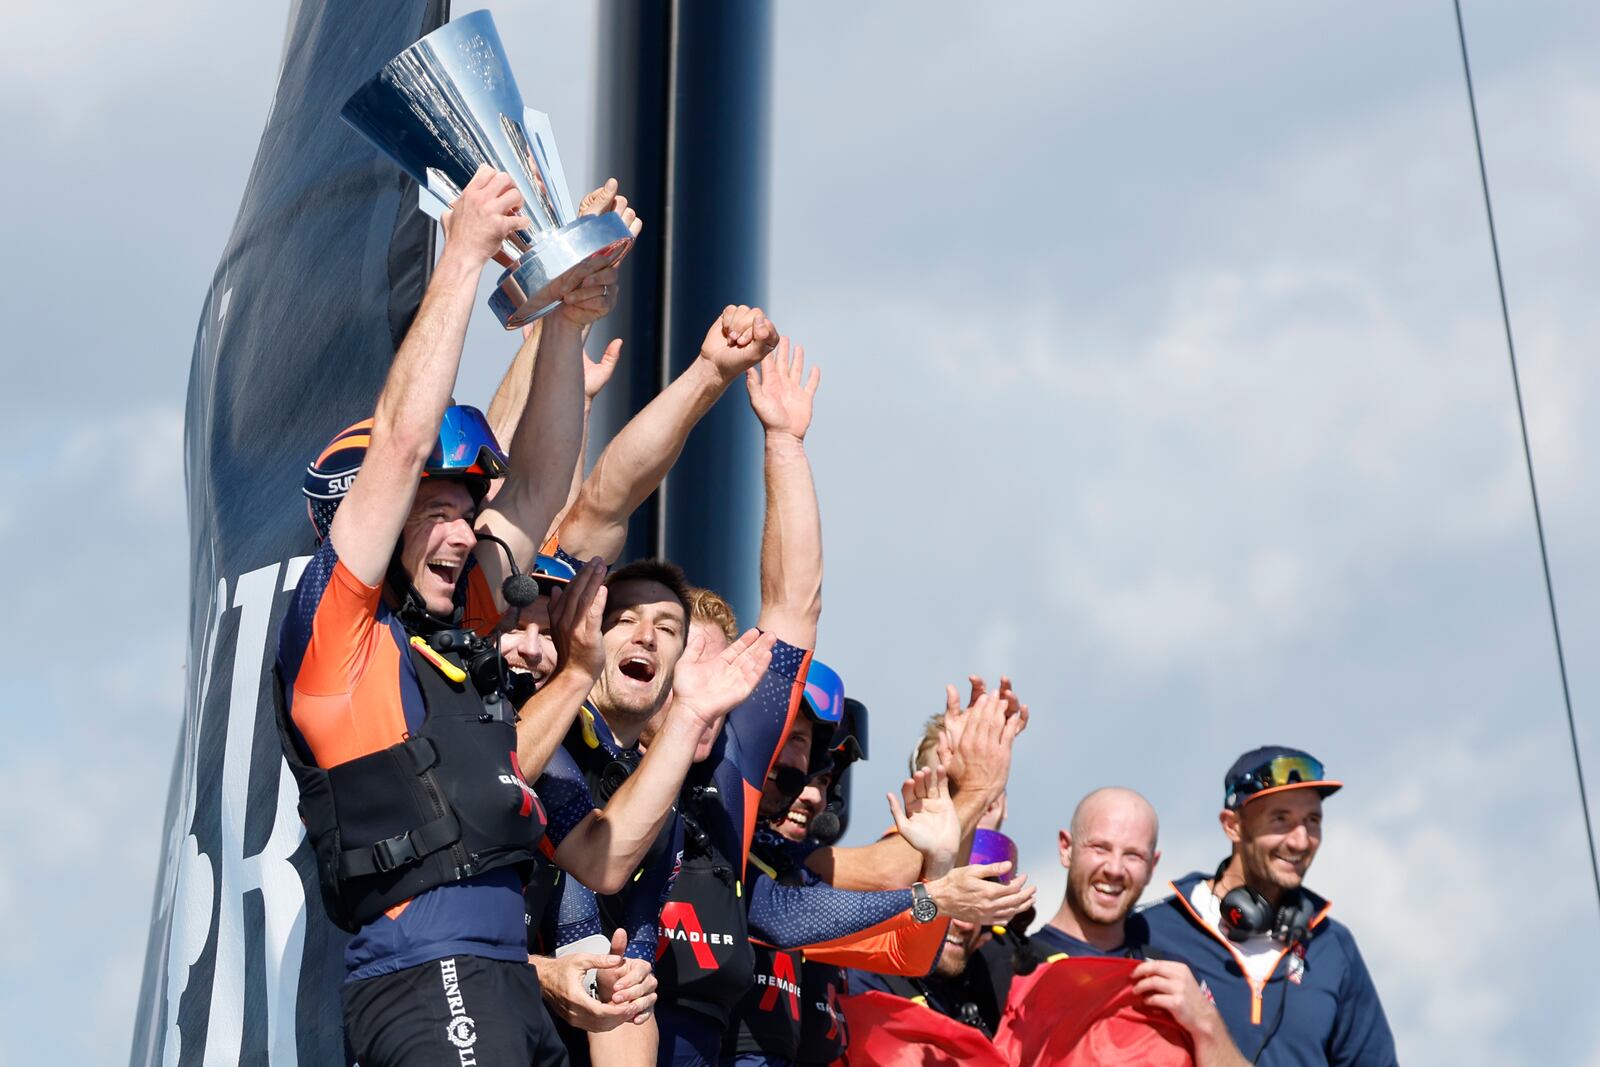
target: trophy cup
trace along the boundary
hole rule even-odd
[[[507,330],[515,329],[555,309],[578,276],[619,261],[632,246],[632,232],[617,212],[578,218],[573,208],[546,117],[524,108],[490,12],[476,11],[444,25],[400,53],[351,96],[342,109],[342,117],[395,161],[444,207],[451,205],[482,163],[511,175],[521,192],[530,225],[507,240],[505,252],[516,262],[501,275],[488,304]]]

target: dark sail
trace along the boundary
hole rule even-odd
[[[185,450],[191,554],[190,632],[184,716],[169,792],[165,836],[131,1056],[132,1065],[344,1063],[338,992],[344,936],[325,919],[296,807],[296,784],[284,768],[272,721],[271,667],[278,621],[313,543],[299,488],[306,463],[334,431],[368,414],[393,353],[416,311],[432,259],[433,223],[416,209],[416,186],[338,118],[343,101],[387,60],[447,18],[448,0],[300,0],[293,7],[280,78],[238,215],[205,302],[195,343],[187,404]]]

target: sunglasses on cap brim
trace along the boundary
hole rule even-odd
[[[1314,758],[1298,756],[1278,756],[1257,768],[1236,777],[1229,786],[1228,807],[1238,807],[1248,800],[1287,789],[1315,787],[1330,793],[1342,786],[1341,782],[1328,779],[1322,764]]]

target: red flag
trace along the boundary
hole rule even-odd
[[[980,1030],[954,1020],[912,1000],[879,991],[868,991],[842,1000],[850,1037],[846,1060],[850,1067],[1009,1067],[1010,1062]]]
[[[1141,962],[1133,959],[1084,957],[1066,959],[1042,966],[1029,976],[1017,976],[1012,985],[1007,1005],[994,1043],[1006,1062],[1016,1067],[1119,1067],[1133,1063],[1147,1067],[1194,1067],[1187,1034],[1167,1012],[1146,1010],[1132,992],[1131,973]]]

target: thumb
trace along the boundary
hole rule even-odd
[[[965,868],[970,876],[978,879],[987,880],[1008,874],[1012,868],[1011,861],[1004,860],[993,863],[970,865]]]
[[[617,363],[620,358],[623,342],[622,338],[615,338],[606,347],[599,362],[603,366]]]
[[[623,955],[626,950],[628,942],[626,931],[622,928],[618,928],[611,937],[610,944],[612,953],[619,957]]]
[[[898,796],[892,792],[886,794],[893,820],[897,830],[904,836],[906,828],[906,816]]]
[[[561,957],[562,961],[577,971],[602,970],[619,967],[623,959],[619,956],[597,954],[591,953],[576,953]]]

